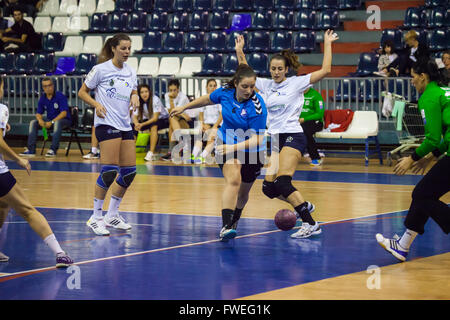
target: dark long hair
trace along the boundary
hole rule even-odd
[[[234,75],[225,85],[226,88],[231,89],[235,89],[236,87],[236,82],[238,85],[243,78],[252,77],[256,78],[256,74],[252,68],[249,65],[245,64],[239,64]]]
[[[109,60],[113,58],[114,54],[113,53],[112,48],[117,47],[122,40],[129,41],[131,41],[131,39],[127,34],[123,33],[120,33],[116,34],[105,42],[103,47],[100,53],[98,58],[98,62],[99,64]]]
[[[140,104],[138,108],[138,120],[141,121],[143,120],[143,106],[145,102],[147,105],[149,116],[149,120],[153,115],[153,93],[149,85],[145,84],[139,84],[137,90],[140,102]],[[142,88],[147,88],[149,92],[149,97],[148,101],[144,101],[141,96],[140,92]]]
[[[285,64],[285,67],[289,67],[290,68],[297,74],[297,70],[303,65],[299,62],[298,56],[290,49],[284,49],[279,53],[274,55],[270,60],[270,62],[275,59],[279,60],[283,60]]]
[[[415,73],[419,74],[419,75],[423,73],[429,76],[430,81],[435,81],[440,86],[446,86],[445,79],[444,75],[441,72],[438,67],[436,63],[433,59],[420,59],[413,63],[412,68],[413,69]]]

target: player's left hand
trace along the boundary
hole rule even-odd
[[[407,157],[404,157],[400,159],[394,168],[394,173],[397,175],[404,175],[412,166],[414,162],[414,161],[411,156]]]
[[[432,156],[428,157],[424,157],[417,161],[412,164],[412,172],[414,173],[423,175],[426,169],[433,158]]]
[[[137,94],[133,94],[131,97],[130,101],[130,105],[133,109],[133,111],[136,111],[137,107],[139,107],[140,104],[139,97]]]

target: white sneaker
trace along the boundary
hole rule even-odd
[[[323,232],[322,231],[318,222],[317,221],[315,225],[311,225],[305,222],[304,222],[301,227],[296,233],[292,234],[291,233],[291,238],[300,239],[307,238],[311,236],[320,234]]]
[[[55,157],[56,155],[55,151],[51,149],[49,149],[45,155],[45,157]]]
[[[153,153],[150,151],[149,150],[144,158],[145,161],[152,161],[153,159]]]
[[[131,225],[127,224],[124,219],[124,218],[119,215],[109,218],[107,217],[104,218],[106,227],[112,227],[116,229],[125,230],[129,230],[132,228]]]
[[[100,158],[100,154],[99,153],[95,153],[95,154],[91,152],[90,152],[82,157],[84,158],[82,159],[98,159]]]
[[[400,238],[398,235],[394,235],[393,239],[386,238],[381,234],[377,233],[379,234],[376,234],[376,239],[379,245],[394,256],[394,257],[403,262],[406,261],[407,256],[409,251],[400,246],[399,242]]]
[[[105,221],[104,223],[104,218],[98,219],[92,216],[91,217],[87,222],[86,224],[91,228],[96,235],[106,236],[110,235],[110,233],[106,228]]]
[[[0,253],[0,262],[7,262],[9,261],[9,257],[4,254],[1,252]]]

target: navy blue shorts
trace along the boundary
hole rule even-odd
[[[12,174],[9,171],[2,174],[0,174],[0,197],[2,197],[8,194],[11,189],[13,188],[16,183],[16,180]]]
[[[302,155],[306,152],[307,145],[307,141],[306,136],[303,132],[297,133],[289,133],[271,134],[271,150],[280,153],[283,147],[290,147],[300,151]]]
[[[134,140],[133,131],[134,130],[125,131],[121,131],[111,126],[105,125],[100,125],[96,127],[95,128],[95,133],[98,141],[100,142],[108,140],[120,138],[123,140]]]

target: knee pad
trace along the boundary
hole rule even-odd
[[[116,180],[117,184],[125,188],[128,188],[131,184],[136,174],[136,166],[131,166],[127,167],[120,167],[119,175]]]
[[[119,172],[119,168],[118,166],[110,165],[103,165],[100,174],[97,180],[97,185],[104,189],[108,189],[113,182],[116,177],[118,172]]]
[[[288,176],[280,176],[275,179],[274,184],[276,189],[282,196],[286,198],[290,195],[297,190],[292,184],[292,177]]]
[[[281,195],[278,191],[274,183],[275,182],[269,182],[264,180],[262,186],[262,190],[265,195],[271,199],[276,198]]]

